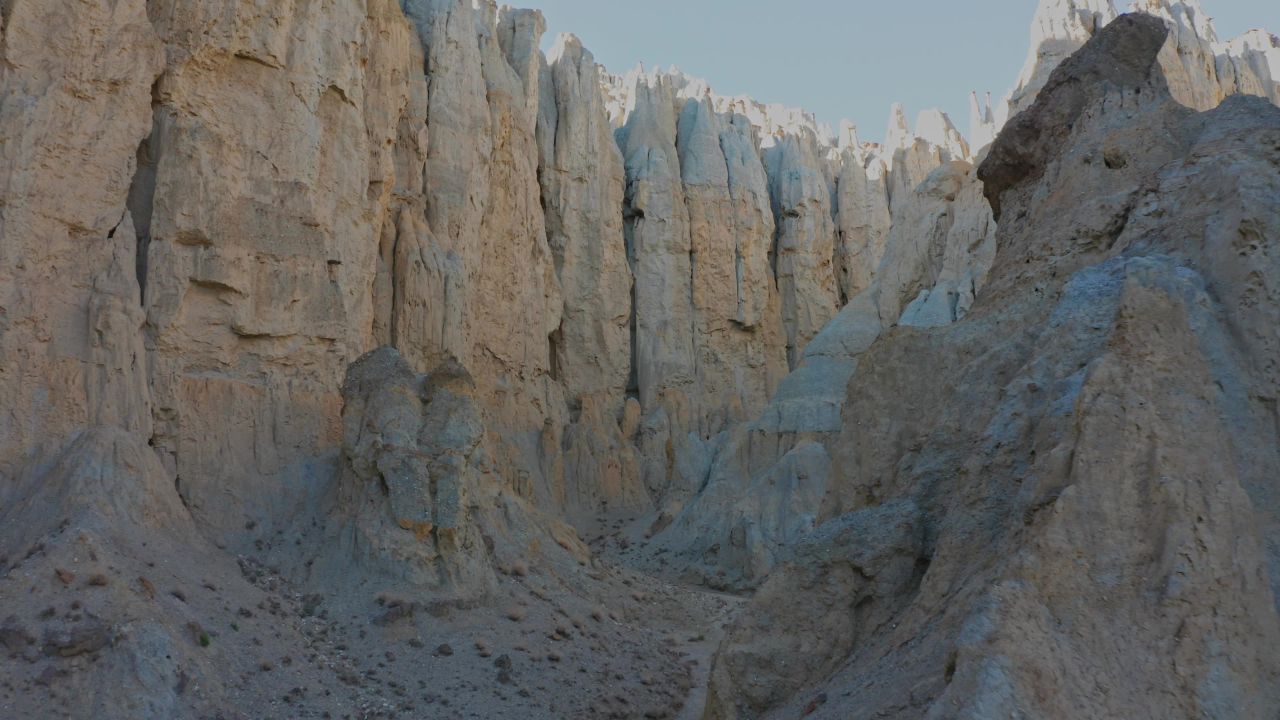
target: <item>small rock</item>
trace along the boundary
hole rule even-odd
[[[35,679],[35,684],[39,686],[51,687],[57,678],[64,677],[68,674],[66,670],[60,670],[51,665],[43,670]]]
[[[455,653],[449,644],[445,643],[438,646],[433,654],[438,657],[447,657],[451,656]]]
[[[99,621],[94,620],[69,628],[52,628],[46,631],[44,641],[44,650],[46,655],[65,657],[72,657],[101,650],[111,643],[113,633],[110,627]]]
[[[28,646],[34,643],[35,639],[32,635],[22,628],[16,616],[10,615],[0,627],[0,645],[12,653],[20,653]]]
[[[808,716],[814,713],[823,705],[827,702],[828,698],[827,694],[823,692],[811,700],[806,706],[802,713],[802,717]]]
[[[75,580],[75,574],[72,572],[61,568],[55,569],[55,574],[58,580],[64,585],[69,585]]]

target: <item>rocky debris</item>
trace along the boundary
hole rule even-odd
[[[13,500],[0,511],[0,549],[15,556],[37,545],[51,533],[73,528],[99,532],[123,542],[136,542],[136,532],[142,530],[181,536],[195,532],[190,516],[182,504],[155,453],[134,435],[121,429],[98,427],[80,432],[42,474],[32,473],[11,490]],[[62,585],[70,585],[75,577],[75,570],[58,566],[48,572]]]
[[[10,614],[0,626],[0,645],[4,646],[5,650],[11,654],[19,654],[29,646],[35,643],[36,639],[29,631],[25,629],[16,616]]]
[[[67,658],[99,651],[109,646],[113,636],[112,628],[99,621],[92,621],[68,627],[46,629],[43,641],[44,654]]]

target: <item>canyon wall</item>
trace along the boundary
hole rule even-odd
[[[350,362],[378,345],[395,345],[418,372],[455,359],[473,375],[485,417],[487,454],[514,493],[553,513],[643,510],[661,502],[675,472],[640,460],[648,446],[700,444],[761,413],[807,346],[846,301],[871,284],[888,241],[893,191],[902,199],[932,168],[969,152],[943,115],[922,116],[918,138],[901,123],[891,152],[860,143],[851,130],[839,143],[803,112],[713,94],[705,84],[676,72],[606,76],[574,37],[561,37],[548,59],[538,49],[544,25],[538,13],[441,0],[265,9],[171,0],[146,4],[120,1],[54,29],[54,11],[16,0],[6,18],[7,86],[33,101],[7,103],[10,160],[5,224],[5,395],[17,411],[6,416],[2,462],[11,476],[38,471],[80,428],[103,423],[136,432],[153,446],[193,512],[218,541],[242,545],[312,512],[333,477],[340,439],[341,379]],[[43,38],[62,50],[51,55],[23,45]],[[64,74],[84,85],[50,88]]]
[[[1196,708],[1275,706],[1272,694],[1231,689],[1275,686],[1273,659],[1244,638],[1240,617],[1257,617],[1258,643],[1272,641],[1280,552],[1253,529],[1273,530],[1269,270],[1272,138],[1280,95],[1280,40],[1260,30],[1221,43],[1198,2],[1140,1],[1153,20],[1119,19],[1111,0],[1042,0],[1026,67],[1004,103],[973,98],[969,139],[942,112],[891,109],[883,142],[865,142],[851,125],[832,132],[803,111],[720,94],[677,69],[610,74],[569,34],[542,53],[543,16],[481,0],[235,3],[200,0],[2,0],[0,17],[0,527],[46,529],[44,516],[89,517],[85,527],[135,523],[162,543],[183,543],[236,584],[232,554],[261,553],[314,587],[389,587],[465,608],[492,600],[504,577],[526,578],[529,558],[603,582],[583,536],[626,522],[637,543],[618,556],[628,567],[718,590],[758,593],[716,664],[711,713],[730,718],[802,710],[801,689],[900,672],[869,656],[941,622],[943,639],[900,656],[939,718],[1046,706],[1016,663],[1086,686],[1098,680],[1078,666],[1029,656],[1017,639],[1043,632],[1068,652],[1110,653],[1044,624],[1121,587],[1120,614],[1144,616],[1143,591],[1171,598],[1141,647],[1182,658]],[[820,647],[786,672],[761,667],[754,639],[797,585],[812,589],[785,654]],[[0,573],[40,544],[39,532],[0,535]],[[1093,562],[1088,592],[1062,586],[1076,547]],[[1221,639],[1253,649],[1242,665],[1202,663]],[[1208,618],[1213,583],[1242,589],[1224,620]],[[1112,467],[1136,468],[1140,490],[1116,490]],[[1126,697],[1089,707],[1096,714],[1128,714],[1138,706]],[[1194,629],[1182,647],[1160,646],[1181,622]],[[1124,519],[1151,505],[1164,514],[1135,528]],[[1220,485],[1204,458],[1230,458]],[[1171,682],[1158,668],[1140,667],[1153,684]],[[1013,608],[990,622],[976,607]]]
[[[821,443],[839,428],[840,390],[870,340],[893,325],[936,326],[962,319],[985,282],[995,227],[971,166],[1000,119],[975,99],[975,148],[938,111],[923,112],[912,129],[896,106],[883,143],[862,143],[852,126],[835,135],[801,111],[719,94],[678,70],[607,75],[573,36],[561,37],[548,58],[538,49],[545,26],[538,13],[458,0],[373,0],[355,5],[257,8],[172,0],[103,2],[63,24],[49,5],[14,0],[5,12],[5,191],[1,393],[5,399],[0,466],[10,479],[38,474],[82,427],[104,425],[132,431],[154,448],[201,527],[220,543],[242,546],[317,512],[337,473],[342,377],[355,358],[380,345],[394,345],[418,373],[455,360],[473,376],[483,418],[485,458],[511,493],[551,514],[583,517],[657,510],[669,520],[719,477],[770,478],[788,454],[812,441],[805,464],[827,467]],[[1274,38],[1258,31],[1222,45],[1198,5],[1153,2],[1147,8],[1173,29],[1159,57],[1175,99],[1202,109],[1237,91],[1276,99]],[[1036,14],[1033,55],[1005,109],[1015,111],[1033,98],[1055,64],[1114,16],[1112,4],[1046,2]],[[807,530],[821,513],[807,500],[787,519],[725,531],[734,538],[777,535],[775,524]],[[700,530],[696,543],[720,544]]]

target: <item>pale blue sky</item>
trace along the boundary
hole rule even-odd
[[[803,107],[834,126],[844,117],[855,121],[864,140],[881,140],[892,101],[904,102],[911,123],[921,109],[940,106],[967,135],[969,91],[989,91],[999,100],[1015,81],[1028,49],[1028,31],[1036,0],[630,0],[515,0],[514,4],[542,9],[549,23],[547,47],[558,32],[575,32],[600,62],[618,74],[643,61],[647,67],[676,65],[691,75],[706,78],[719,94],[748,94],[762,101]],[[1202,0],[1224,40],[1255,26],[1280,32],[1280,0]]]

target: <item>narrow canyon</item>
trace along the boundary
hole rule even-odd
[[[1199,0],[1139,0],[1123,15],[1112,0],[1040,0],[1025,64],[1005,98],[974,97],[966,133],[937,109],[910,120],[894,105],[881,141],[849,123],[830,129],[805,111],[726,95],[676,68],[609,72],[574,35],[559,35],[544,54],[543,14],[481,0],[0,0],[0,719],[570,718],[775,719],[1197,718],[1274,720],[1280,716],[1280,39],[1261,29],[1222,41]]]

